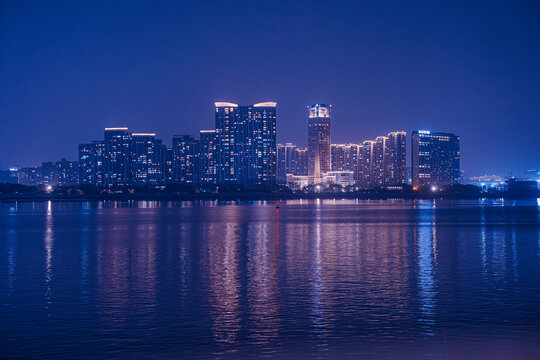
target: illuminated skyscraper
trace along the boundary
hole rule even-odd
[[[200,158],[199,162],[200,166],[200,183],[216,183],[216,161],[215,157],[216,143],[216,130],[200,130]]]
[[[371,180],[370,182],[372,187],[381,187],[386,185],[385,180],[385,166],[387,155],[388,154],[387,149],[388,137],[384,136],[378,136],[373,143],[372,151],[371,168]]]
[[[163,157],[162,141],[155,138],[155,133],[132,133],[132,174],[133,184],[138,186],[145,185],[159,185],[164,182],[162,161]]]
[[[283,144],[277,144],[277,182],[280,184],[286,184],[286,174],[294,174],[294,170],[296,167],[296,153],[297,147],[291,143]]]
[[[60,161],[54,163],[57,170],[56,172],[57,176],[57,181],[56,181],[59,186],[73,186],[78,184],[78,161],[70,161],[65,159],[61,159]]]
[[[308,149],[306,148],[296,148],[295,153],[295,161],[294,166],[292,172],[294,175],[303,176],[307,176],[308,174]]]
[[[359,150],[358,180],[357,184],[360,188],[364,189],[368,189],[372,187],[372,169],[373,157],[372,155],[375,142],[370,140],[363,142]]]
[[[104,141],[93,141],[91,144],[79,144],[78,179],[79,185],[87,185],[111,187],[115,186],[148,185],[160,185],[166,181],[165,164],[166,149],[161,140],[155,138],[155,133],[138,133],[130,134],[127,127],[121,128],[105,128]],[[59,175],[52,176],[58,178],[59,183],[72,180],[64,179],[67,175],[63,175],[64,168],[70,168],[69,164],[61,161],[55,168]],[[50,174],[49,165],[44,163],[41,168],[45,168],[45,174]],[[49,181],[47,175],[43,181]]]
[[[385,185],[401,185],[406,184],[407,180],[406,173],[406,132],[402,131],[388,133],[388,137],[386,150],[387,152],[385,167]]]
[[[104,186],[103,172],[104,152],[104,143],[101,141],[94,141],[89,144],[79,144],[79,185],[85,185]]]
[[[278,183],[282,184],[286,183],[286,178],[287,174],[291,174],[301,176],[306,176],[308,171],[307,148],[300,148],[291,143],[286,143],[285,145],[281,144],[277,144],[277,154],[278,164],[277,171]]]
[[[161,145],[162,157],[162,171],[165,184],[169,184],[174,183],[174,170],[173,163],[174,165],[173,158],[174,160],[173,152],[172,148],[167,147],[167,146],[163,144]]]
[[[216,183],[233,183],[242,185],[246,187],[252,187],[260,185],[273,186],[276,181],[276,102],[267,102],[246,106],[239,106],[233,103],[217,102],[215,104],[216,124]]]
[[[173,155],[173,163],[174,181],[178,183],[199,183],[198,173],[199,175],[199,141],[190,135],[174,135],[172,143]]]
[[[358,182],[358,178],[359,174],[358,169],[359,163],[360,149],[361,145],[348,143],[349,144],[331,144],[331,171],[352,171],[354,175],[355,182]]]
[[[106,128],[104,135],[104,165],[103,169],[104,177],[104,185],[108,187],[117,186],[126,186],[132,184],[131,155],[132,139],[127,127],[121,128]]]
[[[18,174],[18,183],[23,185],[30,186],[34,186],[40,184],[42,178],[41,173],[42,167],[27,167],[25,168],[20,168]]]
[[[390,132],[387,136],[380,136],[373,140],[364,141],[359,147],[358,158],[358,168],[357,185],[361,188],[367,189],[372,188],[379,187],[398,186],[406,184],[406,133],[402,131]]]
[[[42,177],[41,182],[42,184],[55,186],[58,185],[58,169],[57,165],[53,162],[51,161],[47,161],[49,162],[43,162],[41,167],[42,169],[41,174],[42,172]]]
[[[319,104],[315,104],[308,107],[309,111],[308,128],[308,175],[316,180],[321,178],[322,174],[331,170],[330,147],[331,143],[330,130],[330,105]]]
[[[19,181],[19,168],[14,167],[6,170],[0,170],[0,183],[8,183],[17,184]]]
[[[442,187],[458,183],[460,182],[460,137],[450,133],[433,133],[429,131],[414,131],[412,134],[412,181],[413,187],[430,186]]]

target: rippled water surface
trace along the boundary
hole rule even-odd
[[[269,357],[278,358],[457,358],[540,358],[540,203],[533,201],[396,201],[308,200],[282,202],[279,209],[271,202],[80,202],[0,203],[0,358],[164,358],[168,359]]]

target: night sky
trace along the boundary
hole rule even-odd
[[[397,130],[411,131],[417,129],[453,132],[461,136],[462,165],[467,177],[480,174],[521,175],[526,169],[540,168],[540,2],[536,1],[447,1],[346,2],[342,1],[215,1],[211,2],[119,1],[4,1],[0,2],[0,166],[37,166],[44,160],[77,159],[77,144],[102,139],[105,126],[127,126],[134,132],[154,132],[169,145],[173,134],[197,134],[199,130],[214,128],[213,101],[229,101],[244,104],[266,101],[278,102],[278,142],[307,143],[307,105],[319,102],[332,104],[332,142],[359,142]]]

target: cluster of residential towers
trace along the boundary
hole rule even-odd
[[[171,148],[167,146],[152,133],[131,133],[127,127],[105,128],[103,139],[79,145],[79,162],[59,161],[53,170],[46,171],[56,177],[45,183],[64,185],[90,185],[102,187],[133,186],[156,186],[170,184],[195,184],[238,185],[244,188],[271,187],[277,184],[284,184],[296,190],[310,185],[328,184],[348,185],[363,189],[400,187],[410,181],[407,170],[407,137],[405,131],[397,131],[361,143],[331,144],[331,105],[317,104],[308,107],[308,145],[305,149],[289,143],[283,145],[276,143],[276,102],[265,102],[244,106],[227,102],[215,102],[215,129],[201,130],[198,139],[190,135],[173,135]],[[445,186],[459,182],[460,174],[459,137],[452,134],[423,131],[414,131],[411,138],[412,182],[413,187],[428,186]],[[19,182],[29,185],[43,180],[44,168],[20,168]]]

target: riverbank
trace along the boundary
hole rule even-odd
[[[517,199],[535,198],[535,196],[512,196],[483,194],[476,196],[467,196],[452,194],[424,194],[404,193],[400,192],[390,193],[294,193],[290,194],[282,193],[208,193],[186,194],[76,194],[67,195],[63,194],[34,194],[16,195],[8,194],[0,195],[0,201],[105,201],[109,200],[116,201],[142,200],[157,201],[192,201],[196,200],[219,201],[275,201],[299,199],[353,199],[370,200],[403,199],[411,200],[420,199],[478,199],[487,198],[496,199],[500,198]]]

